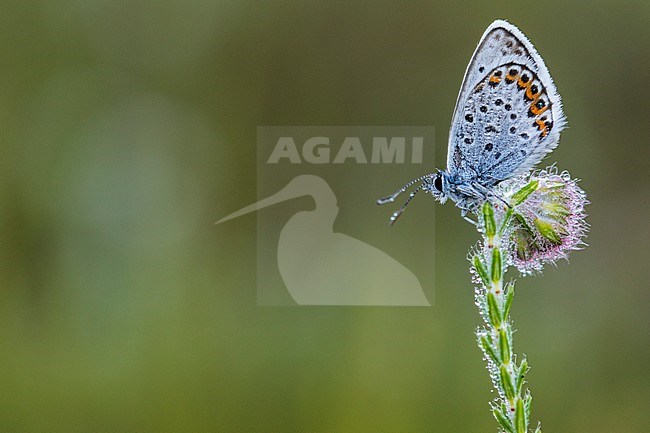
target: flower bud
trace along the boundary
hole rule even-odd
[[[510,240],[510,260],[524,275],[542,270],[545,264],[554,263],[563,258],[567,258],[570,251],[578,249],[584,244],[583,240],[588,230],[588,225],[585,221],[584,207],[588,202],[584,192],[566,171],[559,173],[554,166],[510,181],[503,188],[504,197],[510,204],[514,210],[511,227]]]

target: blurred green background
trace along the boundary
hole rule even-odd
[[[216,227],[215,220],[256,200],[255,147],[257,125],[434,125],[437,133],[436,160],[443,166],[448,127],[465,66],[484,29],[496,18],[508,18],[529,36],[548,64],[563,99],[570,126],[550,159],[580,178],[590,198],[590,247],[539,277],[520,279],[513,314],[517,328],[515,349],[529,356],[535,416],[548,432],[650,432],[648,290],[649,237],[648,165],[650,2],[413,2],[95,1],[4,1],[0,29],[1,206],[0,213],[0,432],[464,432],[497,431],[488,409],[491,386],[472,332],[479,322],[465,255],[478,236],[451,205],[436,208],[436,245],[418,243],[418,229],[433,217],[431,200],[418,199],[397,231],[385,226],[390,209],[373,207],[371,212],[345,217],[362,232],[383,233],[408,256],[435,255],[435,302],[432,308],[267,308],[255,306],[255,214]],[[398,185],[378,179],[368,193],[369,203]],[[422,173],[395,173],[404,181]],[[306,198],[295,206],[312,207]]]

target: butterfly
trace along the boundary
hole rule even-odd
[[[454,111],[448,140],[447,169],[424,175],[411,181],[389,196],[378,200],[378,204],[390,203],[414,184],[422,182],[409,196],[405,204],[390,217],[391,225],[397,220],[418,191],[423,190],[442,203],[450,198],[461,210],[461,216],[471,222],[466,213],[474,211],[486,200],[497,197],[493,190],[500,182],[528,172],[558,145],[561,130],[566,126],[561,100],[545,63],[532,44],[518,28],[503,20],[496,20],[484,32],[466,70]]]

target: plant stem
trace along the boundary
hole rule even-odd
[[[477,340],[487,362],[487,367],[494,386],[499,396],[492,402],[491,407],[494,416],[504,432],[511,433],[527,433],[529,428],[532,397],[528,389],[524,389],[525,375],[529,369],[525,357],[518,365],[513,350],[513,329],[509,314],[514,294],[514,282],[504,283],[504,275],[508,267],[508,245],[506,240],[509,233],[512,220],[512,207],[507,210],[495,209],[491,203],[485,202],[479,215],[479,227],[483,240],[471,258],[472,265],[472,273],[476,276],[475,281],[478,285],[476,292],[476,303],[479,308],[484,324],[476,330]],[[542,433],[538,423],[535,433]]]

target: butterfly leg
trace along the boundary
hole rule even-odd
[[[468,210],[466,209],[462,209],[461,212],[461,217],[466,221],[475,226],[478,226],[478,223],[479,222],[475,221],[468,216]]]
[[[511,207],[509,203],[502,197],[494,192],[489,190],[485,187],[477,183],[473,183],[472,186],[475,190],[483,194],[485,199],[491,198],[495,198],[503,203],[507,208]]]
[[[487,197],[487,190],[483,187],[477,184],[470,184],[469,183],[465,184],[457,185],[456,188],[457,192],[466,197],[470,200],[485,200]],[[463,206],[464,209],[466,206]]]

